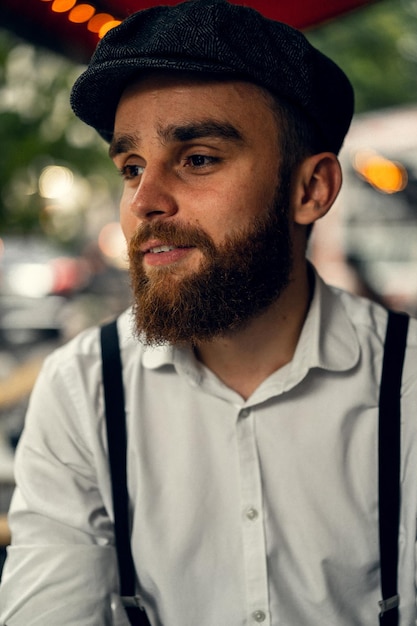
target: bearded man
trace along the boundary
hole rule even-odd
[[[104,386],[98,328],[90,329],[48,358],[34,390],[16,461],[16,489],[10,513],[12,539],[0,593],[2,625],[85,626],[130,623],[123,607],[140,606],[131,623],[171,626],[240,626],[260,623],[275,626],[370,626],[393,615],[404,625],[417,624],[415,580],[417,429],[417,324],[410,321],[402,382],[401,418],[402,428],[399,592],[384,593],[379,538],[378,412],[388,312],[378,305],[326,286],[306,259],[307,240],[313,224],[327,213],[339,192],[342,176],[337,156],[354,112],[352,88],[344,73],[294,29],[224,0],[192,0],[178,5],[139,11],[106,35],[72,92],[73,111],[110,143],[109,153],[124,182],[119,215],[128,246],[134,307],[118,319],[126,417],[116,422],[115,437],[126,419],[127,438],[125,502],[129,528],[120,539],[127,541],[135,588],[126,594],[122,583],[128,567],[115,557],[120,538],[114,525],[115,502],[125,486],[115,478],[112,491],[108,457],[113,435],[107,439],[103,392],[113,400],[108,380]]]

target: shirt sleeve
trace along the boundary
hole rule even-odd
[[[0,623],[4,626],[89,626],[128,626],[128,622],[117,592],[111,590],[116,589],[114,551],[109,547],[87,546],[48,546],[14,546],[10,547],[0,593],[1,609]]]
[[[127,626],[128,621],[118,595],[118,575],[114,541],[110,489],[99,397],[100,363],[98,358],[83,363],[66,348],[47,360],[33,391],[24,429],[17,451],[15,464],[16,488],[9,514],[12,542],[9,548],[0,589],[0,624],[6,626]]]

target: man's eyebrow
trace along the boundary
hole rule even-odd
[[[138,143],[138,137],[133,135],[125,134],[118,137],[113,137],[109,147],[109,155],[112,159],[119,154],[127,153],[131,150],[133,150]]]
[[[219,122],[211,120],[206,121],[192,122],[179,125],[172,125],[165,127],[161,127],[158,131],[159,136],[167,143],[176,141],[183,142],[201,138],[217,138],[235,141],[236,142],[243,142],[243,137],[236,127],[231,124],[224,122]]]
[[[166,126],[158,128],[158,135],[164,143],[181,142],[185,142],[202,138],[217,138],[224,139],[235,142],[243,142],[243,137],[236,127],[228,123],[206,120],[208,121],[191,122],[183,124]],[[109,147],[109,155],[113,160],[118,154],[123,154],[136,149],[140,142],[139,137],[135,135],[124,134],[119,136],[114,137]]]

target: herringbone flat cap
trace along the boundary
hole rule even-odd
[[[195,72],[199,74],[216,75],[245,80],[258,84],[302,109],[322,134],[325,148],[337,153],[342,144],[353,114],[353,90],[344,72],[332,61],[311,45],[303,34],[285,24],[265,18],[255,10],[221,0],[189,0],[173,6],[159,6],[134,13],[101,40],[86,71],[76,80],[71,96],[71,103],[74,111],[82,120],[96,129],[107,141],[111,140],[116,109],[122,92],[131,81],[138,79],[143,70],[156,69]]]

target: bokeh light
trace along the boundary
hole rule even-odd
[[[355,156],[353,164],[356,171],[371,185],[378,190],[384,193],[391,194],[404,190],[407,185],[408,177],[406,168],[399,162],[390,160],[384,157],[372,150],[359,151]]]
[[[113,265],[120,267],[126,267],[127,263],[127,250],[126,241],[119,222],[110,222],[102,227],[98,237],[98,243],[101,253],[106,257],[107,261]]]
[[[111,21],[105,23],[100,29],[98,35],[99,33],[99,38],[100,38],[104,37],[107,32],[112,29],[119,25],[122,22],[119,20],[109,20]]]
[[[107,32],[121,23],[121,20],[108,13],[96,13],[96,8],[92,5],[88,3],[83,3],[77,4],[77,0],[40,0],[43,2],[52,2],[51,6],[51,10],[56,13],[68,13],[68,21],[75,24],[86,24],[89,31],[97,35],[98,38],[102,38]]]
[[[79,4],[74,7],[70,12],[68,18],[70,22],[77,23],[83,23],[88,21],[94,16],[95,12],[95,8],[89,4]]]
[[[70,10],[75,6],[76,2],[76,0],[54,0],[52,6],[52,11],[60,13],[62,13],[66,12]]]
[[[73,185],[74,177],[72,172],[69,168],[61,166],[56,166],[52,165],[44,168],[39,179],[39,190],[40,194],[43,198],[54,199],[65,196],[71,192]]]
[[[98,13],[92,17],[88,23],[88,30],[98,34],[100,30],[105,24],[114,20],[114,18],[112,15],[105,13]]]

